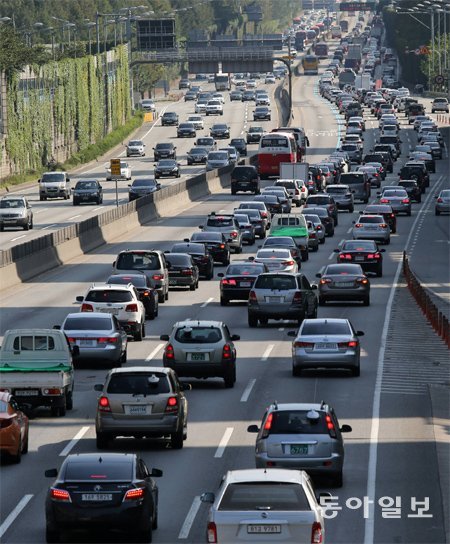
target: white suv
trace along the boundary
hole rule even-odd
[[[217,99],[213,99],[209,101],[208,100],[205,111],[206,115],[223,115],[223,106],[221,101]]]
[[[76,300],[82,303],[80,310],[82,312],[95,312],[110,313],[116,317],[125,331],[137,341],[141,341],[145,335],[145,309],[136,288],[130,283],[126,285],[108,284],[93,284],[88,290],[85,296],[77,296]]]
[[[432,113],[439,112],[444,112],[449,113],[449,103],[447,98],[435,98],[432,103],[431,109]]]

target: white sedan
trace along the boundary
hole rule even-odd
[[[118,177],[118,179],[125,180],[131,180],[131,169],[128,163],[124,161],[120,161],[120,177]],[[111,169],[109,165],[109,163],[107,167],[106,181],[111,181],[113,178],[111,174]]]
[[[221,101],[217,99],[211,99],[213,100],[209,100],[206,106],[205,113],[207,116],[210,115],[223,115],[223,106]]]

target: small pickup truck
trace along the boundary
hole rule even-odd
[[[269,236],[288,236],[293,238],[298,248],[300,249],[302,261],[308,260],[309,254],[309,235],[308,226],[303,215],[299,214],[289,214],[275,214],[272,219]]]
[[[52,416],[64,416],[73,406],[74,373],[73,360],[80,352],[77,346],[71,347],[63,331],[52,329],[15,329],[6,331],[0,351],[0,390],[8,391],[14,396],[19,404],[25,408],[35,408],[41,406],[51,407]]]

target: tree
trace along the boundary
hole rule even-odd
[[[141,95],[142,98],[145,92],[149,93],[156,83],[158,81],[164,76],[165,70],[163,65],[159,64],[140,64],[135,67],[134,87]]]
[[[9,25],[0,25],[0,71],[3,71],[9,74],[14,71],[23,69],[22,68],[33,60],[33,52],[31,48],[24,44],[19,34]]]

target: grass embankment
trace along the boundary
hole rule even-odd
[[[142,125],[144,116],[143,112],[139,111],[124,125],[117,128],[96,144],[91,145],[81,152],[75,154],[63,163],[58,163],[56,169],[65,171],[97,159],[122,142],[134,131]],[[40,174],[48,170],[48,166],[43,166],[42,169],[14,175],[5,178],[0,181],[0,188],[6,188],[28,182],[32,181],[36,181]]]

